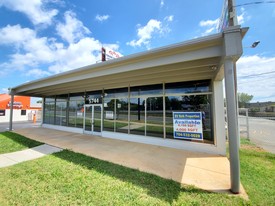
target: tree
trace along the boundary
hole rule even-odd
[[[248,103],[253,99],[253,95],[250,95],[246,93],[238,93],[238,96],[239,108],[244,108],[246,104],[247,103]]]

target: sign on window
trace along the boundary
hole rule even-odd
[[[173,112],[173,124],[174,134],[174,138],[179,139],[186,139],[199,140],[203,140],[202,113],[203,112]]]

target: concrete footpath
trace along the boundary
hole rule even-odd
[[[65,149],[67,149],[110,162],[154,174],[167,179],[172,179],[182,184],[193,185],[202,189],[214,192],[230,193],[230,169],[227,157],[202,153],[186,151],[163,147],[119,140],[112,139],[89,135],[73,133],[44,128],[38,128],[26,129],[22,128],[14,131],[29,138]],[[242,186],[241,185],[241,197],[248,198]]]
[[[11,166],[17,164],[21,162],[27,161],[39,158],[44,156],[50,154],[57,152],[62,151],[62,149],[57,147],[52,146],[45,144],[33,148],[15,152],[3,154],[0,154],[0,168]]]

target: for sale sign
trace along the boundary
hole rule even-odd
[[[173,112],[173,122],[174,134],[174,138],[179,139],[186,139],[203,140],[202,117],[202,112]]]

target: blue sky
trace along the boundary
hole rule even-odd
[[[216,33],[218,22],[223,6],[223,0],[213,0],[209,1],[197,0],[190,1],[184,0],[134,0],[130,1],[122,0],[113,1],[107,0],[86,0],[0,0],[0,93],[6,93],[8,88],[33,80],[94,63],[100,59],[100,49],[102,45],[114,49],[125,56],[131,54],[175,43]],[[243,41],[244,53],[237,63],[238,81],[238,91],[254,95],[253,101],[275,101],[275,25],[275,3],[268,3],[244,5],[255,1],[249,0],[236,0],[238,18],[239,24],[243,27],[251,27]],[[248,48],[256,40],[262,41],[255,49]]]

